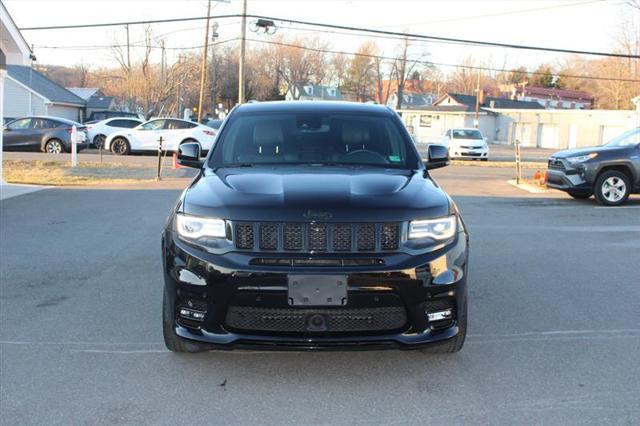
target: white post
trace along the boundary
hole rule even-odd
[[[77,141],[78,135],[77,130],[75,125],[72,126],[71,139],[71,166],[73,167],[77,167]]]
[[[4,103],[4,83],[6,71],[5,69],[0,68],[0,119],[2,122],[2,128],[4,128],[4,119],[3,121],[4,113],[3,107]],[[0,185],[4,183],[3,174],[3,166],[2,168],[3,160],[3,132],[0,132]]]

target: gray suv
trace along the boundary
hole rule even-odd
[[[34,116],[19,118],[11,121],[6,124],[3,129],[3,148],[6,150],[37,150],[53,154],[57,154],[71,151],[71,131],[74,124],[82,139],[82,142],[77,144],[78,151],[89,146],[86,136],[86,127],[79,123],[63,118],[43,116]]]
[[[640,126],[622,134],[603,146],[565,150],[553,154],[548,161],[548,169],[547,186],[564,191],[574,198],[585,199],[593,195],[600,204],[610,206],[622,205],[632,193],[640,193]]]

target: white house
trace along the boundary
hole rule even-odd
[[[5,94],[5,84],[7,72],[7,64],[16,65],[28,65],[32,54],[31,50],[9,14],[3,3],[0,0],[0,119],[4,118]],[[3,180],[2,175],[2,132],[0,132],[0,184]]]

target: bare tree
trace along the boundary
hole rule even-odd
[[[423,55],[418,56],[412,60],[408,58],[410,43],[408,38],[405,38],[400,46],[400,53],[397,55],[392,68],[392,73],[397,83],[397,94],[396,109],[400,109],[401,107],[404,94],[405,82],[416,66],[418,62],[422,61]]]

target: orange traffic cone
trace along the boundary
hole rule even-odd
[[[174,152],[172,158],[173,156],[173,163],[172,167],[173,169],[177,169],[181,168],[177,161],[177,153]]]

